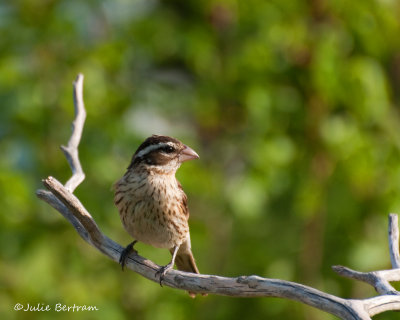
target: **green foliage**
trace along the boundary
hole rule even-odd
[[[0,200],[0,319],[71,319],[69,312],[15,312],[15,303],[96,305],[100,311],[73,313],[76,319],[286,319],[329,319],[333,317],[294,302],[272,299],[236,299],[214,296],[190,300],[184,292],[160,287],[130,272],[121,272],[119,267],[82,242],[73,229],[60,215],[36,198],[34,194],[44,176],[52,175],[65,182],[71,174],[58,146],[67,142],[73,114],[71,82],[80,71],[85,75],[85,100],[88,116],[80,149],[86,180],[75,192],[107,235],[123,244],[130,242],[113,205],[111,186],[122,174],[138,144],[151,133],[161,133],[177,137],[195,149],[201,156],[200,160],[183,165],[177,174],[190,199],[192,243],[200,270],[205,273],[233,276],[255,274],[300,282],[343,297],[367,297],[375,293],[363,284],[339,278],[329,268],[335,263],[366,271],[390,267],[386,239],[387,213],[400,211],[400,138],[399,134],[400,76],[400,4],[394,0],[336,1],[251,0],[167,1],[137,0],[133,1],[21,0],[0,3],[0,189],[2,196]],[[168,261],[170,253],[139,244],[140,253],[162,265]],[[399,316],[388,312],[376,319],[394,319]]]

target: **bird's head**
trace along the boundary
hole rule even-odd
[[[192,149],[176,139],[168,136],[153,135],[146,139],[138,148],[132,158],[131,164],[127,169],[134,169],[140,167],[150,169],[158,173],[171,173],[176,171],[183,162],[199,158],[198,154]]]

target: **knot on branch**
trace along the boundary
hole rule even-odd
[[[252,289],[256,289],[260,284],[260,282],[264,279],[260,277],[255,275],[251,275],[249,276],[241,276],[237,278],[236,282],[240,284],[244,284],[248,286],[248,287]]]

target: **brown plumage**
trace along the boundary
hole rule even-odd
[[[136,240],[128,245],[121,255],[120,262],[123,269],[127,255],[133,250],[133,245],[138,241],[160,248],[169,249],[172,255],[172,259],[170,263],[163,267],[156,273],[160,275],[160,285],[164,276],[175,264],[179,270],[195,273],[199,273],[191,249],[190,237],[188,221],[189,217],[189,212],[187,204],[187,197],[180,184],[175,177],[175,173],[182,163],[199,157],[196,152],[178,140],[170,137],[154,135],[145,140],[139,147],[133,156],[130,164],[125,174],[115,185],[114,202],[119,211],[121,220],[125,229]]]

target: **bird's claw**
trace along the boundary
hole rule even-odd
[[[171,263],[168,264],[159,268],[155,274],[156,277],[159,276],[159,283],[162,288],[162,283],[167,272],[173,268],[173,264]]]
[[[134,244],[138,241],[134,241],[128,245],[121,253],[119,261],[120,266],[121,265],[123,271],[126,264],[126,260],[128,256],[131,252],[135,254],[136,255],[138,254],[137,250],[136,250],[133,248]]]

